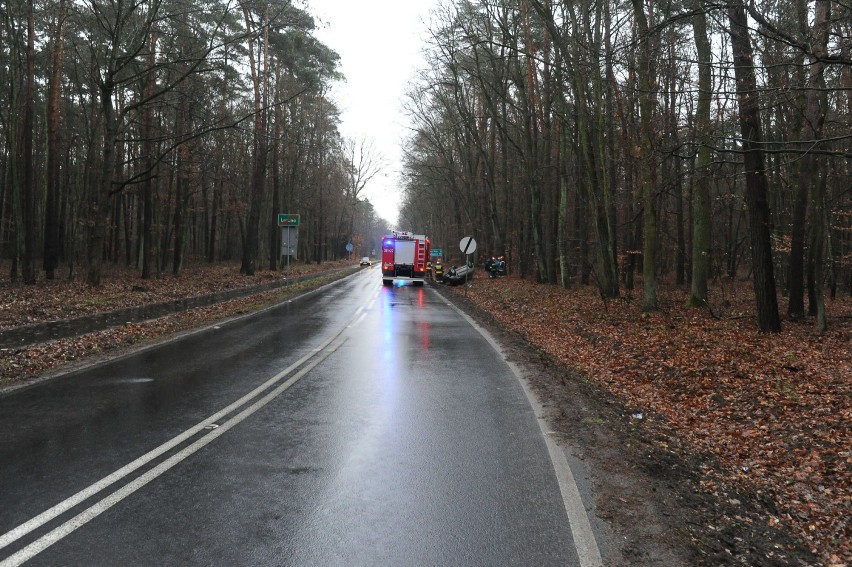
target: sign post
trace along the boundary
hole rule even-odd
[[[296,258],[296,253],[298,246],[298,227],[300,223],[300,213],[282,213],[277,215],[277,223],[282,232],[281,237],[281,253],[286,256],[287,274],[287,281],[289,286],[290,280],[290,257]]]
[[[461,239],[460,244],[460,251],[464,254],[466,265],[472,268],[470,257],[476,249],[477,245],[474,238],[469,236]],[[467,290],[470,270],[465,275],[465,297],[467,294]]]

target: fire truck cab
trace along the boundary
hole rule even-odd
[[[394,231],[382,238],[382,271],[383,285],[388,286],[393,285],[394,281],[401,282],[411,281],[415,286],[422,286],[426,276],[426,265],[430,257],[430,240],[424,235],[417,235],[407,231]]]

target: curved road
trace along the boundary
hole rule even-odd
[[[600,557],[570,473],[559,450],[546,439],[520,381],[483,332],[429,288],[382,286],[378,270],[365,270],[308,296],[120,359],[0,397],[0,565],[544,565],[600,565]]]

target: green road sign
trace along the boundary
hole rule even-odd
[[[442,249],[438,248],[432,248],[430,256],[433,257],[443,257]]]
[[[281,227],[289,226],[290,227],[295,227],[299,226],[300,222],[300,214],[296,213],[283,213],[278,215],[278,226]]]

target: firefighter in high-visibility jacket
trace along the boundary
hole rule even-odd
[[[434,280],[439,282],[443,282],[444,268],[441,258],[438,258],[434,265]]]

